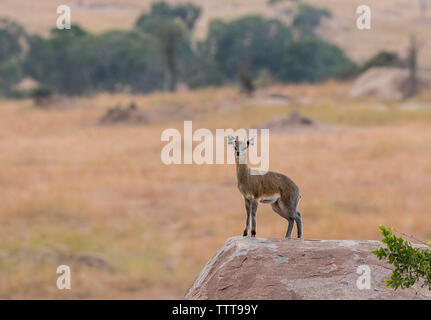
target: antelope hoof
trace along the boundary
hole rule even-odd
[[[256,232],[254,231],[251,232],[251,237],[255,237],[256,236]]]
[[[243,235],[245,238],[248,234],[248,231],[246,230],[244,230]]]

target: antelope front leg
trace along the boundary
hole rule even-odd
[[[251,236],[254,237],[255,237],[256,233],[256,218],[258,203],[257,201],[253,200],[251,203],[251,207],[252,225]]]
[[[250,215],[250,210],[251,204],[250,200],[246,199],[245,200],[245,204],[247,217],[246,220],[246,225],[245,229],[243,233],[243,236],[247,236],[248,234],[249,225]]]

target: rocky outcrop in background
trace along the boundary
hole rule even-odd
[[[395,291],[391,288],[385,287],[384,279],[390,278],[392,266],[383,261],[379,261],[371,252],[382,244],[377,241],[337,240],[265,239],[242,237],[234,237],[227,240],[224,245],[207,264],[186,294],[186,299],[431,299],[431,292],[417,285],[412,288]],[[369,271],[370,289],[363,288],[366,284],[364,269]],[[359,266],[364,266],[358,271]]]
[[[407,69],[383,67],[376,67],[370,69],[362,74],[355,80],[350,96],[355,97],[370,96],[388,99],[402,99],[406,92],[407,84],[409,77],[409,72]],[[431,90],[431,72],[423,71],[418,71],[417,75],[418,87],[418,92]]]

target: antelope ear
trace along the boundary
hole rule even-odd
[[[255,137],[252,138],[247,141],[247,147],[250,145],[254,145],[255,139]]]
[[[234,137],[230,135],[228,137],[228,143],[229,145],[233,145],[235,141],[235,137]]]

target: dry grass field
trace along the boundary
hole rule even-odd
[[[395,50],[404,56],[408,45],[409,35],[416,34],[421,45],[420,64],[425,68],[431,69],[431,41],[428,41],[431,28],[431,0],[382,0],[378,1],[366,0],[309,0],[305,2],[330,9],[333,15],[333,20],[325,21],[319,32],[326,38],[340,45],[354,60],[361,61],[367,59],[380,50]],[[72,1],[56,0],[31,1],[27,0],[1,0],[0,5],[0,16],[7,16],[17,20],[25,26],[29,33],[38,33],[47,35],[51,29],[55,27],[57,17],[56,10],[57,6],[63,4],[70,5],[72,12],[72,24],[77,23],[94,32],[100,32],[111,29],[129,29],[143,10],[148,10],[153,0],[76,0]],[[260,14],[266,16],[289,20],[292,14],[286,14],[293,5],[288,1],[282,1],[274,5],[268,5],[268,0],[188,0],[199,5],[204,9],[203,14],[197,25],[196,37],[202,38],[206,32],[210,21],[215,18],[227,20],[248,14]],[[372,11],[372,29],[368,31],[361,31],[356,28],[356,7],[364,4],[370,6]],[[428,1],[427,10],[423,10],[420,5],[420,1]],[[182,0],[167,0],[171,3],[185,2]]]
[[[431,236],[430,206],[431,172],[431,96],[420,96],[409,102],[389,102],[366,98],[352,100],[348,95],[349,83],[328,82],[322,85],[275,86],[258,92],[252,99],[239,95],[237,88],[207,89],[179,92],[175,94],[157,93],[145,96],[131,96],[123,94],[103,94],[57,102],[57,107],[44,110],[35,107],[30,100],[0,100],[0,298],[117,298],[121,299],[180,298],[208,260],[228,237],[240,235],[244,227],[245,213],[242,198],[236,188],[235,168],[231,165],[163,165],[160,159],[160,152],[165,143],[160,142],[161,131],[170,127],[182,130],[183,123],[179,119],[144,125],[99,125],[98,121],[109,107],[134,101],[140,109],[170,107],[190,109],[197,116],[193,123],[194,129],[203,128],[254,127],[272,117],[299,111],[310,118],[330,124],[327,129],[270,134],[270,169],[287,174],[298,183],[302,191],[301,209],[304,219],[304,236],[308,238],[331,239],[380,239],[378,224],[384,224],[425,240]],[[287,224],[266,205],[260,205],[258,212],[258,237],[283,237]],[[72,267],[72,290],[61,291],[56,288],[56,267],[62,263]],[[268,97],[274,93],[290,95],[289,105],[276,104]]]

